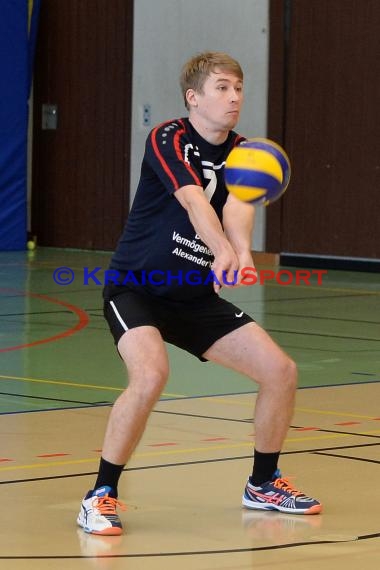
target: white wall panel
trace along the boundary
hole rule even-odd
[[[248,137],[266,135],[267,103],[268,37],[268,0],[236,0],[232,2],[221,0],[135,0],[134,19],[133,113],[132,124],[131,169],[131,199],[133,199],[138,181],[145,140],[150,128],[161,121],[186,115],[178,80],[180,70],[184,62],[194,54],[204,50],[226,51],[239,60],[245,75],[245,103],[237,131]],[[258,210],[253,247],[257,250],[264,250],[265,210],[261,206]],[[151,115],[151,126],[143,126],[143,106],[150,105]]]

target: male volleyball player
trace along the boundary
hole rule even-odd
[[[321,512],[321,504],[292,487],[281,475],[277,466],[280,452],[292,417],[296,385],[296,365],[251,317],[218,295],[219,283],[233,283],[236,272],[247,266],[252,267],[251,241],[255,209],[228,194],[223,179],[224,162],[231,149],[244,139],[232,130],[238,121],[243,99],[243,74],[239,63],[225,53],[207,52],[196,56],[185,64],[180,80],[188,117],[169,121],[153,129],[147,139],[138,188],[130,214],[110,266],[115,275],[115,281],[104,288],[104,312],[128,375],[128,386],[113,405],[107,426],[97,479],[83,500],[77,522],[86,532],[105,535],[120,534],[123,529],[116,508],[122,504],[118,500],[118,481],[145,428],[147,420],[167,381],[169,366],[165,341],[184,349],[203,361],[211,361],[241,373],[258,383],[259,389],[255,409],[255,445],[253,470],[246,484],[242,500],[244,506],[251,509],[272,510],[295,514],[313,514]],[[211,264],[215,280],[208,280]],[[192,280],[195,275],[201,278],[196,286]]]

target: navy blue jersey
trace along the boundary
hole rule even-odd
[[[213,254],[197,235],[189,219],[187,212],[173,195],[177,189],[187,185],[201,186],[222,223],[222,213],[228,194],[224,181],[223,171],[226,158],[233,147],[245,139],[231,130],[227,139],[222,145],[211,145],[197,133],[187,118],[165,122],[153,129],[147,138],[140,179],[131,211],[109,268],[122,272],[124,283],[133,287],[137,286],[152,294],[175,299],[189,299],[208,294],[213,291],[212,274],[210,278]]]

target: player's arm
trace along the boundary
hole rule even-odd
[[[221,224],[216,213],[204,195],[203,187],[193,185],[188,185],[182,187],[175,191],[174,196],[187,211],[190,220],[196,232],[213,253],[215,258],[213,264],[213,270],[215,275],[220,283],[227,282],[233,282],[235,277],[234,271],[238,270],[239,262],[236,253],[226,237]],[[215,286],[216,291],[220,288]]]
[[[239,260],[239,276],[243,267],[254,267],[251,250],[255,216],[255,210],[254,206],[243,202],[230,193],[223,210],[223,224],[226,237],[233,248]]]

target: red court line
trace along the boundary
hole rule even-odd
[[[83,309],[60,300],[45,295],[27,292],[23,292],[6,289],[0,289],[1,292],[8,292],[17,293],[21,296],[28,296],[34,298],[38,298],[64,307],[73,313],[78,317],[78,322],[72,327],[58,334],[28,343],[4,348],[0,348],[0,353],[27,348],[63,339],[76,333],[87,326],[89,322],[89,318],[87,314]]]
[[[46,458],[61,457],[71,455],[67,453],[53,453],[51,454],[44,454],[38,455],[35,457],[42,458]]]

